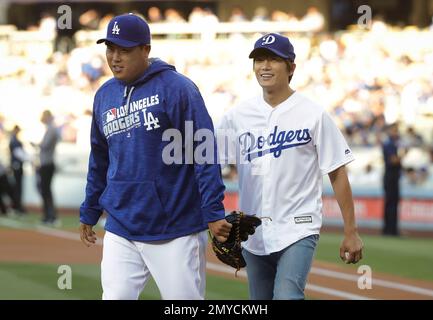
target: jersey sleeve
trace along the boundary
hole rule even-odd
[[[323,111],[318,121],[314,137],[314,142],[317,152],[319,168],[323,176],[335,170],[340,167],[349,163],[354,160],[354,156],[343,135],[327,112]]]

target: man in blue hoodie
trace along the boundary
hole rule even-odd
[[[107,61],[114,77],[102,85],[95,95],[91,133],[91,149],[85,199],[80,209],[80,239],[88,246],[95,243],[96,237],[92,228],[98,221],[103,211],[107,212],[101,269],[101,279],[103,290],[103,299],[137,299],[150,276],[154,278],[163,299],[203,299],[205,291],[205,253],[207,245],[207,228],[221,242],[227,239],[231,226],[224,218],[225,214],[223,205],[224,189],[219,166],[216,160],[200,164],[195,161],[187,161],[186,157],[189,141],[181,144],[182,156],[181,163],[168,164],[163,157],[163,151],[171,142],[162,137],[165,131],[175,129],[185,138],[186,122],[191,123],[195,132],[201,129],[213,131],[213,125],[199,91],[193,82],[177,72],[174,67],[158,59],[149,59],[151,37],[149,27],[144,20],[132,13],[114,17],[108,25],[106,38],[100,39],[97,43],[105,43]],[[193,150],[198,146],[198,142],[191,142]],[[217,155],[215,142],[212,147]]]

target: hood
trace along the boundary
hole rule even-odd
[[[175,67],[163,61],[158,58],[149,58],[149,65],[141,77],[136,80],[131,84],[127,84],[122,81],[118,80],[124,87],[124,93],[123,97],[125,102],[128,107],[132,96],[132,92],[133,92],[135,88],[145,83],[151,79],[155,76],[164,71],[169,70],[176,71]]]
[[[152,78],[156,75],[166,70],[171,70],[176,71],[175,67],[174,66],[167,63],[158,58],[150,58],[149,61],[149,65],[141,77],[136,80],[132,83],[126,86],[131,87],[131,86],[135,87],[142,84],[146,82]],[[126,85],[125,83],[122,84]]]

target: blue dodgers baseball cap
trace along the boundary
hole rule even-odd
[[[107,29],[107,33],[106,37],[98,40],[97,43],[99,44],[108,41],[122,47],[132,47],[140,45],[150,44],[151,40],[150,30],[148,25],[145,20],[135,14],[129,13],[130,14],[125,14],[114,17],[109,23]]]
[[[287,37],[274,33],[269,33],[264,36],[260,37],[255,43],[254,48],[249,55],[249,58],[253,58],[257,56],[258,53],[263,52],[263,50],[271,51],[271,52],[284,59],[288,59],[294,61],[296,56],[294,50],[293,46]]]

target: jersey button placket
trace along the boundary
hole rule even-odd
[[[263,216],[270,216],[272,211],[271,203],[272,187],[271,164],[272,154],[268,153],[263,157],[262,168],[262,202]],[[271,252],[274,245],[276,234],[272,222],[269,222],[264,224],[263,236],[264,240],[264,247],[266,252]],[[263,133],[266,138],[271,133],[273,128],[272,123],[273,109],[267,116],[267,124],[266,129]],[[268,149],[272,147],[268,144],[266,147]]]

